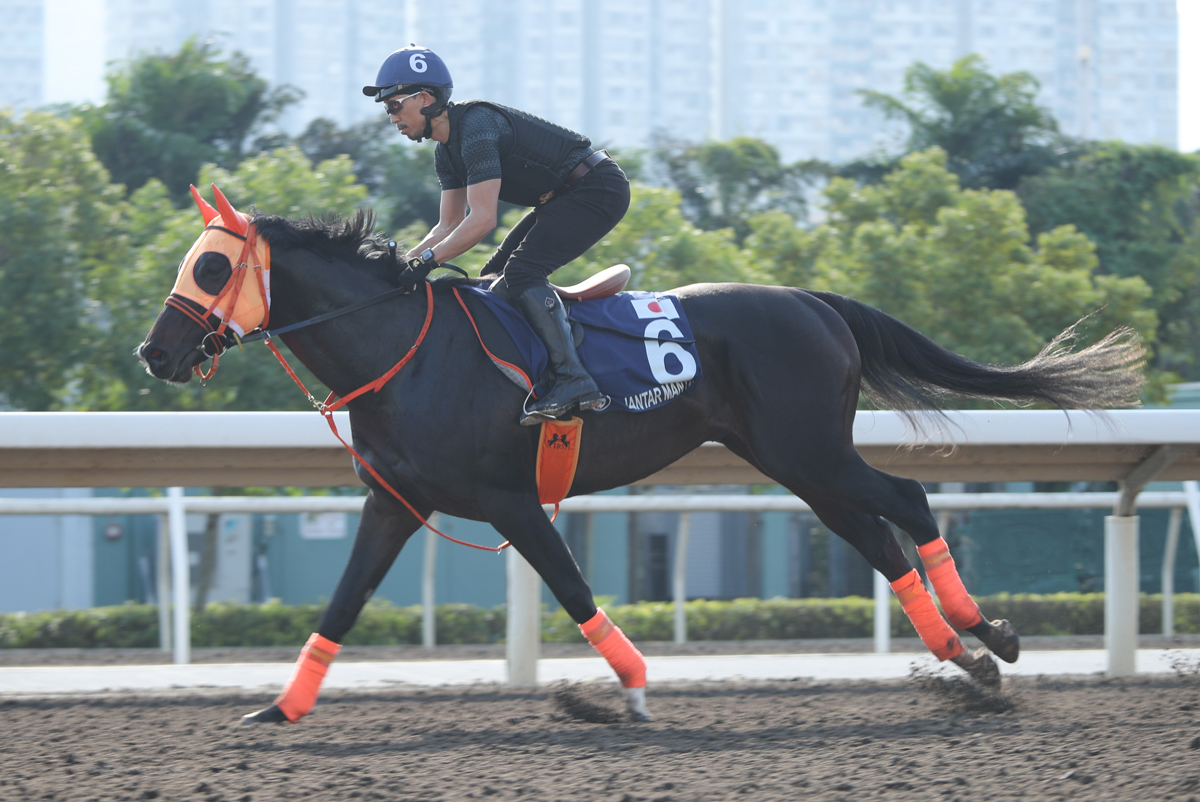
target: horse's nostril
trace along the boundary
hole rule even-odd
[[[165,355],[160,349],[152,348],[145,351],[145,355],[150,359],[159,360]]]

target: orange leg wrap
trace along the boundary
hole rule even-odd
[[[292,677],[275,703],[291,722],[296,722],[314,707],[324,678],[330,665],[342,647],[314,632],[306,643],[296,664]]]
[[[918,552],[929,576],[947,619],[956,629],[964,630],[981,623],[983,617],[977,605],[965,588],[945,540],[940,537],[935,540],[918,547]]]
[[[954,630],[950,627],[940,614],[929,593],[921,582],[918,572],[914,569],[900,579],[890,584],[921,639],[930,651],[941,661],[951,659],[963,653],[965,649]]]
[[[603,610],[598,608],[596,613],[590,620],[579,626],[581,632],[591,644],[609,663],[625,688],[638,688],[646,686],[646,666],[644,658],[619,627],[614,624]]]

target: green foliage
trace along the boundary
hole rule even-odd
[[[1015,194],[1000,190],[963,190],[945,164],[945,154],[937,148],[909,155],[880,184],[862,187],[847,179],[834,178],[826,189],[828,222],[811,230],[789,229],[778,216],[755,218],[746,249],[762,264],[778,264],[781,279],[850,295],[907,322],[947,348],[987,363],[1015,363],[1035,355],[1045,342],[1086,313],[1095,312],[1087,330],[1102,335],[1121,323],[1131,325],[1152,341],[1157,321],[1153,312],[1143,307],[1151,291],[1139,277],[1091,276],[1096,263],[1093,244],[1071,227],[1060,227],[1039,236],[1036,249],[1030,245],[1023,209]]]
[[[689,639],[695,641],[783,640],[872,637],[874,600],[860,597],[820,599],[739,599],[731,601],[694,600],[685,604]],[[82,611],[0,614],[0,648],[153,648],[158,646],[157,609],[151,605],[126,605]],[[316,605],[287,606],[277,603],[249,606],[212,602],[191,618],[193,647],[294,646],[298,648],[316,628],[322,609]],[[1008,618],[1024,636],[1093,635],[1103,634],[1104,594],[1061,593],[1049,595],[998,595],[976,599],[989,618]],[[344,645],[413,645],[421,643],[421,607],[397,607],[374,599],[365,607]],[[462,604],[446,604],[436,608],[438,644],[481,644],[503,642],[506,623],[504,606],[489,609]],[[668,641],[673,639],[674,605],[662,601],[604,608],[633,641]],[[581,643],[578,627],[561,608],[543,614],[543,641],[549,643]],[[1175,632],[1200,635],[1200,594],[1175,594]],[[1143,594],[1140,599],[1139,627],[1142,634],[1160,633],[1162,596]],[[891,612],[892,637],[917,637],[894,599]]]
[[[1059,135],[1057,123],[1049,111],[1035,103],[1040,84],[1026,71],[997,76],[988,73],[985,62],[975,54],[958,59],[948,70],[937,70],[919,61],[906,70],[902,99],[872,90],[858,90],[867,106],[881,111],[887,118],[905,121],[910,130],[906,151],[911,152],[937,147],[946,152],[948,165],[966,187],[1015,188],[1023,176],[1034,174],[1060,162],[1075,146]],[[871,173],[869,161],[852,165],[849,173]]]
[[[678,192],[681,211],[688,221],[702,230],[732,229],[739,242],[750,232],[749,218],[755,214],[770,210],[779,210],[801,220],[806,212],[805,191],[815,178],[827,172],[823,163],[811,162],[783,165],[777,148],[761,140],[742,136],[728,141],[690,144],[661,139],[651,153],[653,161],[665,175],[666,183]]]
[[[254,74],[245,55],[235,53],[224,59],[211,42],[186,41],[177,54],[144,55],[108,75],[108,96],[104,105],[88,111],[85,116],[95,151],[116,182],[125,184],[129,192],[138,189],[153,177],[163,182],[173,196],[181,199],[205,163],[216,163],[232,169],[242,159],[245,141],[252,130],[274,118],[282,109],[299,98],[295,90],[283,86],[269,91],[266,81]]]
[[[376,193],[381,206],[381,220],[389,231],[398,232],[408,226],[416,224],[419,232],[407,237],[410,245],[420,241],[438,221],[441,191],[434,166],[434,148],[432,142],[416,146],[395,144],[379,151],[379,166],[382,177]]]
[[[1121,277],[1140,276],[1154,290],[1150,303],[1162,321],[1156,363],[1159,368],[1179,372],[1191,380],[1200,379],[1200,228],[1196,222],[1200,214],[1200,156],[1184,154],[1158,146],[1135,146],[1122,143],[1098,143],[1075,162],[1026,179],[1017,190],[1028,212],[1031,231],[1038,233],[1071,223],[1095,243],[1100,273]]]
[[[96,346],[93,331],[104,323],[102,315],[89,302],[89,274],[101,265],[126,255],[121,232],[121,188],[110,185],[106,171],[89,149],[77,121],[32,111],[18,120],[11,112],[0,111],[0,283],[5,287],[0,302],[0,404],[27,409],[49,409],[63,407],[71,391],[66,377],[74,365],[90,356]]]

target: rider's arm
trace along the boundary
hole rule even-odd
[[[435,248],[447,238],[463,221],[466,215],[468,194],[467,187],[442,190],[440,197],[439,219],[437,224],[419,243],[405,254],[405,260],[416,258],[426,249]],[[438,252],[438,261],[445,261]]]
[[[469,211],[453,229],[450,234],[440,241],[437,246],[422,244],[421,249],[433,247],[436,260],[441,263],[451,260],[471,249],[495,229],[497,222],[497,208],[501,179],[492,179],[468,186],[465,190],[465,200]],[[436,227],[430,238],[437,231]],[[464,190],[451,190],[460,192]]]

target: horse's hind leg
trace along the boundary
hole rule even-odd
[[[952,627],[942,617],[916,571],[907,560],[888,523],[882,518],[835,505],[818,503],[810,505],[823,523],[857,549],[871,565],[888,579],[904,610],[925,645],[940,660],[950,660],[965,670],[979,683],[993,687],[999,684],[1000,676],[995,664],[983,649],[972,652],[966,650]]]
[[[971,632],[997,656],[1009,663],[1015,662],[1019,655],[1019,637],[1009,621],[988,621],[966,589],[945,541],[938,530],[923,487],[916,481],[893,476],[868,466],[855,452],[852,462],[858,465],[859,478],[846,483],[856,488],[869,484],[875,491],[867,497],[857,496],[853,500],[860,508],[891,521],[906,531],[915,542],[920,557],[948,620],[957,629]]]
[[[362,608],[384,578],[402,547],[421,524],[414,515],[391,498],[372,490],[364,506],[351,556],[334,593],[314,632],[302,650],[291,678],[280,695],[271,706],[243,717],[242,724],[296,722],[310,711],[316,702],[324,676],[341,647],[342,640],[353,625]]]
[[[644,658],[616,624],[612,622],[604,611],[595,606],[591,590],[562,538],[547,518],[535,496],[496,491],[480,498],[487,519],[534,568],[566,611],[578,625],[582,634],[613,668],[624,689],[627,709],[632,719],[639,721],[651,720],[645,703],[646,667]]]
[[[903,604],[907,595],[925,593],[914,570],[894,544],[899,560],[885,557],[885,543],[895,540],[885,521],[891,521],[908,533],[915,543],[949,619],[956,628],[971,632],[1001,659],[1013,663],[1019,654],[1019,636],[1007,621],[988,622],[965,589],[929,506],[923,487],[916,481],[895,477],[869,466],[835,428],[808,427],[794,431],[795,438],[781,437],[777,426],[773,432],[764,431],[749,447],[733,441],[728,445],[751,460],[765,472],[839,524],[826,522],[831,529],[859,549],[870,563],[888,579]],[[934,641],[943,637],[932,615],[920,614],[921,619],[927,622]],[[805,443],[803,460],[786,453],[788,443]],[[920,598],[912,597],[917,610],[929,610]],[[886,532],[886,538],[879,541],[877,532]]]

